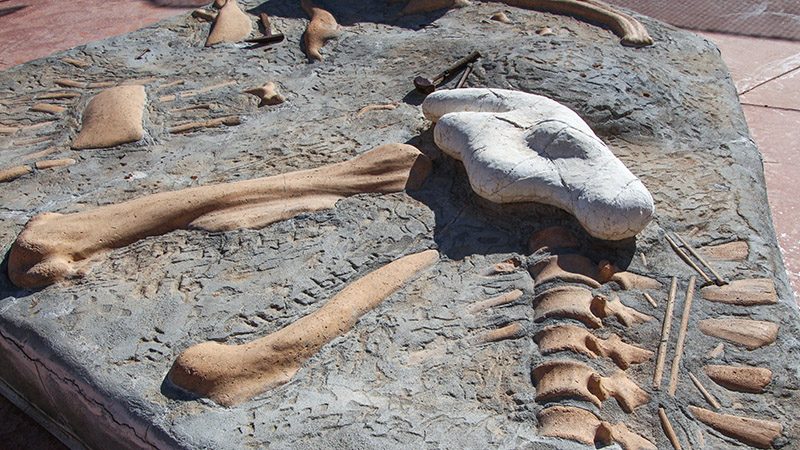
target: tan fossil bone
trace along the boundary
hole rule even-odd
[[[577,320],[591,328],[602,328],[602,319],[612,316],[616,317],[619,322],[626,326],[632,326],[647,322],[653,318],[621,303],[616,296],[612,299],[599,295],[593,295],[590,290],[576,286],[561,286],[544,291],[536,296],[533,302],[535,310],[535,321],[540,322],[550,318],[569,318]]]
[[[500,11],[493,14],[490,18],[492,20],[506,24],[512,24],[513,22],[508,16],[505,12]]]
[[[707,365],[703,369],[707,376],[716,383],[730,390],[741,392],[754,393],[763,393],[766,387],[772,381],[772,370],[765,368],[747,366]]]
[[[59,114],[65,111],[66,108],[58,105],[47,103],[35,103],[31,108],[32,111],[41,112],[52,114]]]
[[[662,325],[661,334],[657,351],[657,357],[654,369],[653,386],[655,389],[659,389],[662,381],[666,354],[668,347],[675,300],[677,291],[677,278],[673,276],[671,282],[670,289],[668,295],[665,313],[662,320]]]
[[[195,121],[174,126],[169,129],[169,132],[173,134],[178,134],[206,128],[215,128],[223,125],[228,126],[235,126],[241,124],[241,118],[236,115],[228,116],[215,118],[202,121]]]
[[[33,168],[28,165],[20,165],[0,170],[0,182],[9,182],[14,180],[18,178],[33,172]]]
[[[736,241],[727,243],[703,247],[699,249],[700,253],[706,256],[709,260],[724,261],[742,261],[747,259],[749,254],[749,247],[747,241]]]
[[[43,169],[49,169],[74,165],[76,162],[76,160],[71,158],[65,158],[61,159],[47,160],[37,161],[35,164],[36,169],[42,170]]]
[[[518,339],[523,337],[526,335],[526,331],[520,323],[514,322],[499,328],[484,332],[477,337],[477,343],[489,343],[512,339]]]
[[[63,99],[67,99],[76,98],[81,96],[81,94],[77,92],[49,92],[40,95],[36,97],[37,100],[54,99],[54,100]]]
[[[563,281],[584,284],[595,289],[608,282],[615,282],[624,290],[636,289],[657,289],[661,287],[661,283],[651,278],[625,271],[621,271],[615,266],[607,261],[602,261],[597,264],[585,256],[574,254],[565,254],[561,255],[553,255],[531,267],[530,271],[534,278],[537,285],[558,279]]]
[[[274,82],[268,82],[260,87],[246,90],[245,93],[248,93],[258,97],[260,101],[258,106],[261,107],[267,105],[276,105],[285,102],[285,98],[278,90]]]
[[[769,278],[758,278],[754,279],[735,280],[724,286],[711,285],[701,288],[701,296],[706,300],[716,302],[743,306],[766,305],[776,304],[778,300],[777,294],[773,280]]]
[[[105,148],[137,141],[143,138],[144,130],[142,125],[144,106],[146,98],[144,87],[140,85],[128,85],[109,88],[99,93],[91,99],[83,113],[81,131],[72,143],[72,147],[78,149]]]
[[[588,356],[592,358],[601,357],[608,357],[622,369],[627,369],[630,365],[643,363],[652,357],[653,352],[624,342],[617,334],[611,334],[606,340],[595,336],[585,328],[573,325],[559,325],[546,328],[542,330],[534,336],[534,340],[537,344],[542,355],[546,355],[563,351],[570,351]]]
[[[688,376],[697,389],[710,405],[716,409],[720,409],[721,405],[717,399],[710,393],[696,376],[692,372],[688,372]]]
[[[237,0],[231,0],[226,2],[219,11],[214,21],[210,32],[205,43],[206,47],[225,42],[230,43],[238,42],[246,38],[252,32],[252,23],[249,16],[240,9]]]
[[[358,110],[355,115],[359,117],[369,112],[374,111],[388,111],[396,109],[399,103],[387,103],[385,104],[370,104],[363,107]]]
[[[601,420],[593,413],[584,409],[571,406],[558,405],[545,408],[537,414],[539,435],[570,440],[593,446],[598,443],[604,446],[616,443],[624,450],[656,450],[656,446],[643,437],[629,430],[624,423],[613,424]]]
[[[670,382],[668,390],[669,394],[674,397],[676,391],[679,378],[681,365],[680,364],[683,355],[693,299],[696,286],[696,276],[691,276],[688,283],[680,325],[674,352],[674,356],[671,367]]]
[[[326,43],[329,40],[338,36],[339,32],[339,26],[334,16],[329,12],[315,4],[312,0],[301,0],[301,5],[303,9],[311,18],[304,35],[304,41],[307,54],[309,58],[319,61],[324,60],[320,50]]]
[[[759,348],[772,344],[777,338],[779,326],[773,322],[745,319],[741,319],[733,317],[724,317],[719,319],[707,319],[700,321],[699,328],[704,334],[722,339],[743,346],[749,350],[753,350]]]
[[[585,364],[572,360],[556,360],[546,362],[534,368],[532,373],[536,386],[536,402],[543,402],[555,401],[565,399],[575,399],[588,401],[600,408],[601,402],[613,397],[626,413],[632,413],[634,409],[649,402],[650,396],[643,390],[622,371],[618,371],[608,377],[603,377]]]
[[[664,432],[667,438],[672,446],[674,450],[682,450],[682,447],[676,433],[675,432],[673,426],[666,413],[665,409],[661,406],[659,406],[658,413],[661,425]]]
[[[197,187],[148,195],[124,202],[95,208],[72,214],[44,213],[31,219],[13,244],[8,259],[8,276],[16,286],[27,288],[43,287],[64,279],[85,274],[91,260],[112,249],[123,247],[148,236],[162,235],[174,230],[190,228],[217,231],[245,228],[258,228],[308,212],[331,208],[342,198],[361,193],[390,193],[420,186],[431,170],[430,161],[415,148],[404,144],[386,144],[348,161],[317,168],[250,180]]]
[[[405,256],[382,267],[351,283],[316,311],[265,337],[240,345],[228,345],[210,341],[195,345],[182,352],[176,360],[168,375],[170,381],[186,390],[227,406],[238,404],[268,390],[288,382],[307,360],[333,339],[346,333],[353,328],[361,316],[373,309],[418,273],[436,262],[440,256],[436,250],[428,250],[423,252]]]
[[[727,436],[737,440],[743,443],[757,448],[768,449],[772,447],[775,440],[781,435],[783,428],[781,424],[773,421],[764,420],[718,413],[702,408],[690,405],[688,408],[693,416],[710,427]]]
[[[518,299],[523,295],[523,291],[518,288],[500,295],[484,300],[475,303],[467,309],[470,313],[474,314],[487,309],[512,303]]]
[[[554,253],[562,249],[577,249],[580,245],[579,241],[570,231],[563,227],[557,226],[552,226],[537,231],[532,234],[528,242],[529,252],[534,253],[538,251],[546,251]]]

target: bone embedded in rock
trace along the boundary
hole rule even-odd
[[[637,289],[641,290],[646,289],[658,289],[662,287],[661,283],[655,279],[630,272],[624,271],[615,273],[612,275],[610,280],[617,283],[623,290],[632,290]]]
[[[276,105],[285,102],[285,97],[279,92],[275,83],[273,82],[268,82],[260,87],[246,90],[245,92],[253,95],[259,98],[260,101],[258,106],[261,107],[267,105]]]
[[[0,170],[0,182],[9,182],[14,180],[20,177],[28,174],[34,171],[30,166],[26,165],[21,165],[5,169]]]
[[[711,394],[694,374],[688,371],[688,376],[692,382],[709,404],[716,409],[722,408],[717,399]]]
[[[674,397],[677,387],[681,367],[680,364],[682,358],[691,310],[696,284],[696,277],[691,275],[687,288],[678,336],[676,343],[674,356],[671,368],[670,382],[668,391],[670,395]]]
[[[769,278],[758,278],[754,279],[735,280],[726,285],[720,286],[712,285],[701,288],[701,296],[706,300],[721,303],[744,306],[767,305],[776,304],[778,300],[777,294],[773,280]]]
[[[747,366],[707,365],[703,369],[707,376],[719,385],[734,391],[750,393],[763,393],[766,387],[772,380],[772,370],[765,368]]]
[[[215,128],[223,125],[228,126],[233,126],[241,124],[241,118],[238,116],[225,116],[202,121],[195,121],[174,126],[169,129],[169,132],[173,134],[178,134],[192,131],[205,128]]]
[[[145,237],[160,235],[179,229],[197,228],[212,231],[221,231],[242,228],[258,228],[308,212],[332,208],[339,199],[361,193],[388,193],[417,188],[424,182],[431,170],[431,161],[412,146],[404,144],[386,144],[348,161],[318,168],[251,180],[198,187],[144,196],[136,199],[71,214],[46,213],[35,216],[29,221],[12,246],[8,259],[8,274],[13,284],[23,288],[43,287],[64,279],[85,275],[90,261],[109,250],[126,246]]]
[[[35,164],[36,169],[42,170],[43,169],[49,169],[68,166],[76,164],[76,160],[71,158],[62,158],[64,159],[47,160],[37,161]]]
[[[406,256],[384,266],[351,283],[318,310],[267,336],[242,345],[228,345],[215,342],[205,342],[189,348],[179,355],[168,375],[170,381],[181,388],[226,406],[238,404],[289,381],[307,360],[333,339],[346,333],[354,327],[359,318],[371,310],[396,291],[418,273],[434,264],[440,257],[435,249]]]
[[[83,112],[82,125],[80,132],[73,142],[72,147],[78,149],[105,148],[137,141],[143,138],[144,130],[142,125],[144,106],[146,98],[144,87],[139,85],[128,85],[115,87],[104,90],[93,97]]]
[[[633,364],[640,364],[652,358],[653,352],[624,342],[618,335],[612,333],[607,339],[599,338],[584,328],[573,325],[559,325],[543,329],[533,337],[542,355],[546,355],[563,351],[569,351],[582,354],[592,358],[601,357],[608,357],[624,370]]]
[[[434,141],[444,152],[463,163],[474,191],[483,198],[496,203],[538,202],[556,206],[574,215],[590,235],[604,240],[620,240],[636,236],[650,221],[654,212],[653,198],[645,187],[594,133],[586,123],[572,110],[547,97],[504,89],[467,88],[436,91],[428,96],[422,106],[424,115],[435,123]]]
[[[783,428],[781,424],[776,422],[771,421],[718,413],[702,408],[689,405],[689,410],[694,417],[705,424],[723,434],[739,441],[747,445],[763,449],[767,449],[772,448],[775,440],[782,434]]]
[[[41,112],[52,114],[59,114],[65,111],[67,109],[58,105],[47,103],[35,103],[31,108],[32,111]]]
[[[539,435],[570,440],[592,446],[598,443],[605,445],[616,443],[624,450],[655,450],[656,448],[651,442],[628,429],[624,424],[613,424],[602,421],[593,413],[584,409],[571,406],[556,405],[548,407],[542,410],[537,414]]]
[[[700,248],[699,252],[704,255],[710,260],[723,261],[742,261],[747,259],[749,254],[749,247],[747,241],[736,241],[723,244],[708,246]]]
[[[622,303],[616,295],[612,299],[601,295],[595,295],[592,300],[591,311],[600,317],[604,318],[613,316],[622,324],[629,327],[638,325],[653,320],[653,317],[646,314],[641,313],[635,309],[627,306]]]
[[[538,230],[532,234],[528,242],[528,248],[531,254],[540,251],[545,251],[553,253],[566,249],[576,249],[580,246],[580,242],[570,231],[563,227],[557,226],[553,226]]]
[[[500,22],[505,24],[509,24],[513,23],[506,13],[501,11],[493,14],[490,18],[492,20]]]
[[[301,5],[303,9],[310,17],[310,21],[304,35],[304,40],[306,52],[309,58],[319,61],[324,60],[320,51],[327,41],[338,36],[339,32],[339,27],[335,18],[331,13],[315,4],[313,0],[301,0]]]
[[[544,260],[537,263],[530,268],[531,274],[534,278],[536,286],[552,281],[557,280],[574,283],[583,284],[592,288],[598,288],[602,285],[598,280],[600,273],[598,267],[589,259],[581,255],[569,254],[563,255],[553,255]]]
[[[526,333],[525,329],[519,322],[514,322],[508,325],[482,333],[476,340],[480,343],[487,343],[503,341],[503,340],[518,339],[524,337]]]
[[[515,289],[505,293],[473,304],[468,310],[470,313],[474,314],[487,309],[512,303],[519,299],[523,295],[523,291],[519,289]]]
[[[439,10],[453,8],[458,8],[468,6],[470,3],[466,0],[409,0],[405,7],[401,12],[402,15],[422,14]]]
[[[534,298],[535,315],[533,320],[540,322],[552,318],[568,318],[576,320],[591,328],[602,328],[602,319],[611,316],[616,317],[624,326],[634,326],[652,320],[651,316],[641,313],[621,303],[617,297],[610,299],[604,296],[594,295],[588,289],[576,286],[562,286],[550,289],[541,293]]]
[[[675,300],[677,291],[677,278],[673,276],[671,282],[671,286],[668,295],[666,310],[662,322],[661,336],[657,350],[657,359],[654,371],[653,386],[655,389],[659,389],[663,378],[663,372],[669,340]]]
[[[206,47],[222,42],[233,43],[238,42],[246,38],[252,32],[252,23],[249,16],[242,11],[239,6],[237,0],[229,0],[222,7],[214,20],[211,31],[205,43]]]
[[[501,0],[507,5],[547,12],[568,15],[594,23],[599,23],[608,27],[620,38],[623,45],[638,47],[652,45],[653,41],[645,27],[637,20],[631,16],[621,12],[608,4],[597,0]]]
[[[565,399],[576,399],[590,402],[599,408],[603,400],[614,398],[623,410],[628,413],[632,413],[634,409],[649,402],[650,398],[648,394],[637,385],[621,370],[608,377],[603,377],[585,364],[571,360],[556,360],[546,362],[534,368],[532,374],[536,387],[536,402],[542,402],[555,401]]]
[[[674,450],[682,450],[682,446],[675,432],[671,422],[668,417],[664,408],[659,406],[658,412],[661,425],[663,430]]]
[[[700,321],[699,328],[704,334],[722,339],[743,346],[749,350],[757,349],[774,343],[777,338],[779,326],[773,322],[745,319],[741,319],[733,317],[726,317],[718,319],[707,319]]]

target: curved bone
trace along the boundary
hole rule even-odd
[[[332,14],[316,5],[312,0],[301,0],[301,5],[303,9],[310,17],[310,21],[304,35],[304,40],[307,54],[310,58],[321,61],[323,57],[320,50],[328,40],[335,38],[338,34],[338,23]]]
[[[536,415],[539,423],[538,430],[540,435],[571,440],[593,446],[597,443],[607,446],[617,442],[623,450],[656,450],[656,446],[646,439],[631,431],[623,423],[613,424],[600,420],[594,413],[577,407],[559,405],[545,408]]]
[[[637,289],[657,289],[661,287],[661,283],[654,279],[625,271],[621,271],[615,266],[607,261],[602,261],[597,264],[585,256],[574,254],[565,254],[561,255],[553,255],[542,261],[530,267],[530,271],[537,285],[546,283],[555,280],[584,284],[592,288],[598,288],[603,284],[614,281],[624,290]]]
[[[81,131],[73,142],[72,147],[76,149],[105,148],[137,141],[143,138],[144,134],[142,123],[144,106],[146,98],[144,87],[140,85],[126,85],[107,89],[99,93],[92,98],[83,112]]]
[[[496,203],[539,202],[559,207],[571,213],[591,235],[601,239],[620,240],[634,236],[648,224],[654,212],[653,198],[639,179],[631,173],[575,112],[553,100],[542,96],[517,91],[498,89],[466,88],[437,91],[427,97],[422,106],[425,116],[435,122],[434,137],[436,145],[452,157],[463,162],[473,189],[478,195]]]
[[[770,278],[759,278],[755,279],[735,280],[724,286],[711,285],[701,288],[701,295],[704,299],[715,302],[745,306],[764,305],[768,305],[777,303],[777,294],[774,283]]]
[[[137,199],[66,215],[51,213],[40,214],[29,221],[12,246],[8,266],[9,277],[15,285],[26,288],[43,287],[63,279],[83,275],[90,260],[108,250],[125,246],[145,237],[164,234],[177,229],[197,228],[213,231],[229,230],[239,228],[259,228],[299,214],[333,207],[339,199],[361,193],[389,193],[419,186],[430,172],[430,161],[415,148],[404,144],[387,144],[348,161],[313,169],[245,181],[205,186],[144,196]]]
[[[621,369],[627,369],[630,365],[642,363],[652,358],[653,352],[641,348],[624,342],[618,335],[612,334],[605,340],[595,336],[584,328],[573,325],[560,325],[546,328],[535,335],[534,339],[538,346],[541,354],[546,355],[562,351],[570,351],[583,354],[593,358],[601,356],[611,358]]]
[[[612,299],[599,295],[594,296],[590,290],[575,286],[561,286],[544,291],[534,298],[535,314],[534,321],[540,322],[550,318],[569,318],[577,320],[592,328],[602,328],[602,319],[614,315],[624,326],[632,326],[652,320],[653,318],[621,303],[617,297]]]
[[[280,94],[274,82],[267,82],[262,86],[257,88],[249,89],[243,92],[251,94],[259,98],[259,107],[267,105],[276,105],[285,102],[285,97]]]
[[[754,393],[763,393],[765,388],[772,381],[772,371],[766,368],[743,366],[708,365],[703,368],[706,375],[716,383],[728,389],[741,392]]]
[[[617,372],[609,377],[603,377],[586,365],[576,361],[569,360],[548,361],[533,370],[533,378],[536,384],[536,402],[545,402],[569,398],[588,401],[600,408],[602,401],[613,397],[625,412],[632,413],[634,409],[649,402],[650,398],[648,394],[640,388],[621,371]]]
[[[215,19],[208,37],[205,44],[206,47],[222,42],[233,43],[238,42],[246,38],[252,32],[252,23],[248,15],[241,10],[238,4],[237,0],[229,0],[221,8]]]
[[[743,346],[749,350],[753,350],[771,344],[776,340],[779,327],[777,324],[771,322],[746,319],[741,319],[733,317],[725,317],[720,319],[705,319],[700,322],[699,327],[704,334],[726,340]]]
[[[694,406],[688,406],[689,410],[695,418],[723,434],[746,444],[759,448],[766,449],[771,448],[774,441],[781,435],[783,428],[781,424],[776,422],[724,414],[715,413],[706,409]]]
[[[433,249],[401,258],[374,271],[350,284],[318,310],[267,336],[242,345],[228,345],[215,342],[205,342],[191,347],[180,354],[167,376],[175,384],[186,390],[211,399],[220,404],[228,406],[243,402],[263,392],[288,382],[306,361],[333,339],[344,334],[353,328],[360,317],[374,308],[420,271],[433,264],[439,257],[438,252]]]

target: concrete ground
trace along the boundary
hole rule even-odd
[[[794,291],[800,291],[800,196],[792,194],[793,182],[800,177],[800,155],[796,152],[800,138],[800,42],[795,42],[712,33],[700,33],[718,45],[734,79],[751,133],[763,155],[769,200],[780,245]],[[0,0],[0,70],[98,39],[129,32],[209,2],[202,0],[35,0]],[[0,446],[11,449],[32,448],[61,449],[62,445],[21,411],[0,396]]]

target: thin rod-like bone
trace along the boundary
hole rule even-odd
[[[221,125],[232,126],[238,125],[242,122],[239,116],[228,116],[224,117],[216,118],[203,121],[192,122],[175,126],[169,129],[169,132],[175,134],[191,131],[196,129],[217,127]]]
[[[461,88],[465,85],[468,78],[471,73],[472,73],[473,69],[473,65],[469,64],[465,69],[456,85],[457,89]]]
[[[316,311],[265,337],[240,345],[228,345],[210,341],[190,347],[179,355],[168,374],[168,379],[185,390],[209,398],[222,405],[229,406],[243,402],[259,394],[288,382],[308,360],[330,341],[352,329],[363,315],[372,310],[420,272],[438,261],[439,255],[436,250],[428,250],[400,258],[358,279],[346,287]]]
[[[679,256],[683,260],[701,275],[707,283],[714,283],[714,281],[698,266],[694,263],[691,259],[678,245],[672,238],[665,234],[665,238],[673,249]]]
[[[520,298],[523,294],[523,291],[518,288],[495,297],[478,302],[472,305],[467,311],[473,314],[491,308],[508,304],[513,302]]]
[[[688,372],[689,377],[695,386],[710,405],[716,409],[720,409],[721,406],[717,399],[705,388],[697,377],[692,373]]]
[[[484,332],[477,339],[477,343],[489,343],[512,339],[518,339],[525,336],[525,329],[519,322],[514,322],[500,328]]]
[[[648,302],[655,308],[659,307],[658,306],[656,302],[650,294],[646,292],[644,292],[643,295]]]
[[[679,440],[669,419],[664,408],[660,406],[658,412],[663,431],[672,445],[675,450],[683,450]]]
[[[669,394],[674,397],[677,387],[680,365],[684,348],[690,313],[695,290],[696,276],[691,276],[689,282],[687,289],[679,332],[673,361],[672,363],[669,390]]]
[[[404,144],[387,144],[347,161],[306,170],[243,181],[203,186],[143,196],[129,201],[89,209],[73,214],[46,213],[35,216],[29,221],[12,246],[8,259],[8,277],[17,287],[30,288],[43,287],[64,279],[85,275],[90,263],[109,250],[126,246],[148,236],[157,236],[179,229],[198,229],[220,231],[244,228],[258,228],[305,213],[331,208],[342,198],[365,193],[391,193],[419,187],[430,173],[430,161],[415,148]]]
[[[661,338],[657,352],[657,360],[654,373],[653,386],[655,389],[659,389],[662,379],[664,366],[669,338],[673,311],[677,287],[677,278],[672,276],[672,280],[663,321],[662,324]]]
[[[727,281],[701,256],[696,250],[693,246],[692,246],[677,233],[673,233],[683,245],[689,252],[693,256],[706,268],[712,273],[716,280],[716,284],[721,285],[727,284]]]

